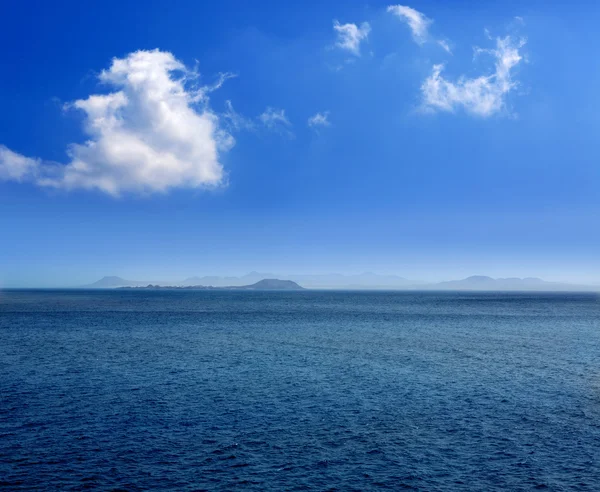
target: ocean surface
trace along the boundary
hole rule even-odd
[[[130,291],[0,291],[0,486],[5,489],[70,490],[424,490],[600,490],[600,296],[592,294],[324,292]]]

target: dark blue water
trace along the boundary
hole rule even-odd
[[[414,488],[420,490],[600,490],[600,297],[589,294],[504,294],[408,293],[144,291],[28,291],[0,292],[0,484],[9,489],[77,490],[85,488],[140,490],[350,490]]]

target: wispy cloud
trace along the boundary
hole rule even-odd
[[[226,111],[220,116],[225,120],[225,124],[232,130],[254,130],[256,126],[255,122],[239,113],[235,110],[231,101],[227,100],[225,101]]]
[[[452,55],[452,51],[447,40],[433,38],[430,34],[429,29],[433,21],[422,13],[408,6],[396,5],[392,5],[387,8],[388,12],[394,15],[409,26],[414,40],[417,44],[422,45],[427,42],[434,42],[442,48],[443,50]]]
[[[291,130],[292,125],[285,113],[285,109],[278,109],[270,107],[267,107],[265,111],[258,116],[258,120],[267,128],[278,133],[291,137],[295,136]]]
[[[366,40],[371,30],[369,23],[365,22],[360,25],[360,27],[353,23],[341,24],[336,20],[333,21],[333,27],[337,34],[336,46],[351,53],[356,56],[360,56],[360,48],[361,42]]]
[[[212,84],[203,86],[200,92],[204,95],[206,95],[217,90],[221,88],[227,80],[232,79],[237,77],[237,74],[228,72],[223,73],[219,73],[216,81]],[[193,79],[199,77],[199,73],[196,71],[192,72],[192,77],[187,77]]]
[[[226,110],[220,115],[223,121],[224,126],[226,127],[233,133],[240,131],[257,131],[261,128],[265,128],[269,130],[282,135],[293,136],[291,129],[293,125],[288,118],[284,109],[279,109],[268,106],[264,112],[260,114],[255,118],[249,118],[239,113],[235,110],[231,101],[225,101]]]
[[[410,7],[401,5],[392,5],[387,7],[387,11],[395,15],[408,25],[410,27],[414,40],[419,44],[423,44],[428,40],[429,36],[428,30],[433,21],[420,12]]]
[[[437,43],[440,46],[444,49],[447,53],[452,54],[452,51],[447,41],[443,40],[438,40]]]
[[[520,50],[525,44],[525,39],[515,40],[509,36],[503,38],[497,38],[495,49],[487,49],[475,48],[475,54],[491,54],[495,59],[495,69],[492,74],[471,78],[461,76],[454,82],[447,79],[441,74],[445,66],[440,64],[434,65],[432,75],[427,78],[422,85],[423,109],[431,111],[447,111],[451,112],[461,108],[472,114],[484,117],[488,117],[505,109],[506,105],[506,97],[518,84],[513,79],[511,72],[523,59]]]
[[[291,124],[288,119],[285,115],[285,109],[276,109],[269,106],[258,118],[264,125],[271,128],[279,125],[290,126]]]
[[[100,81],[116,91],[106,94],[94,94],[66,106],[79,111],[84,115],[84,130],[88,137],[87,142],[70,144],[67,151],[70,161],[66,164],[49,163],[26,157],[2,147],[0,154],[0,177],[4,179],[32,181],[38,185],[66,189],[97,189],[112,195],[118,195],[125,191],[142,192],[163,192],[173,188],[213,187],[223,183],[224,171],[219,159],[220,154],[235,144],[230,134],[222,129],[218,117],[209,107],[208,94],[220,87],[231,74],[222,74],[216,83],[210,86],[195,88],[198,73],[189,69],[168,52],[154,50],[134,52],[123,58],[114,58],[110,68],[101,72]]]
[[[330,113],[328,110],[324,112],[318,112],[309,118],[307,123],[309,127],[325,127],[332,126],[328,118]]]

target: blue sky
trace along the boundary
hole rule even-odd
[[[600,283],[600,146],[598,142],[600,67],[596,62],[598,5],[594,2],[491,1],[344,2],[193,2],[172,2],[38,2],[3,2],[0,7],[2,55],[0,84],[0,286],[80,285],[109,274],[134,279],[174,279],[203,274],[242,274],[252,270],[287,273],[362,272],[395,273],[412,279],[441,280],[483,273],[492,276],[539,276],[547,279]]]

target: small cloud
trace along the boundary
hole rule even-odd
[[[270,128],[280,125],[291,126],[291,124],[285,115],[285,109],[275,109],[271,107],[267,107],[267,109],[258,117],[261,122],[266,126]]]
[[[234,108],[232,103],[229,99],[225,101],[226,110],[221,116],[227,122],[227,126],[233,130],[237,131],[244,130],[255,130],[255,123],[251,120],[238,113]]]
[[[409,26],[412,32],[413,38],[417,44],[422,44],[428,40],[429,36],[428,30],[433,21],[420,12],[408,6],[396,5],[392,5],[387,7],[387,12],[394,14]]]
[[[232,79],[237,77],[237,74],[228,72],[224,73],[219,73],[216,82],[210,85],[204,86],[202,87],[201,94],[206,95],[217,90],[221,88],[227,80]],[[193,71],[194,77],[197,77],[199,73],[197,71]]]
[[[309,127],[325,127],[332,126],[328,118],[330,113],[328,110],[324,112],[318,112],[314,115],[309,118],[307,123]]]
[[[438,40],[437,43],[440,46],[444,49],[447,53],[452,54],[451,48],[450,47],[448,43],[444,40]]]
[[[258,116],[258,120],[267,128],[278,133],[292,138],[294,135],[291,129],[292,124],[287,117],[284,109],[276,109],[268,106],[265,111],[260,115]]]
[[[356,56],[360,56],[360,46],[361,42],[367,39],[371,29],[370,25],[366,22],[362,23],[360,27],[353,23],[341,24],[336,20],[333,21],[333,27],[337,34],[336,46],[351,53]]]
[[[433,73],[423,83],[421,89],[423,100],[423,109],[430,111],[444,111],[453,112],[459,108],[477,116],[488,117],[501,111],[506,107],[506,95],[518,86],[517,82],[513,80],[511,72],[524,58],[519,50],[525,45],[525,40],[516,41],[509,36],[496,39],[496,49],[475,49],[476,54],[486,53],[492,55],[495,59],[495,69],[492,74],[471,78],[460,76],[455,83],[447,79],[442,74],[445,65],[438,64],[433,66]]]
[[[448,53],[452,54],[451,48],[446,40],[438,40],[432,39],[429,33],[429,28],[433,21],[420,12],[408,6],[396,5],[392,5],[387,7],[387,12],[388,12],[396,16],[410,27],[414,41],[418,44],[422,45],[427,42],[434,42],[437,44]]]

